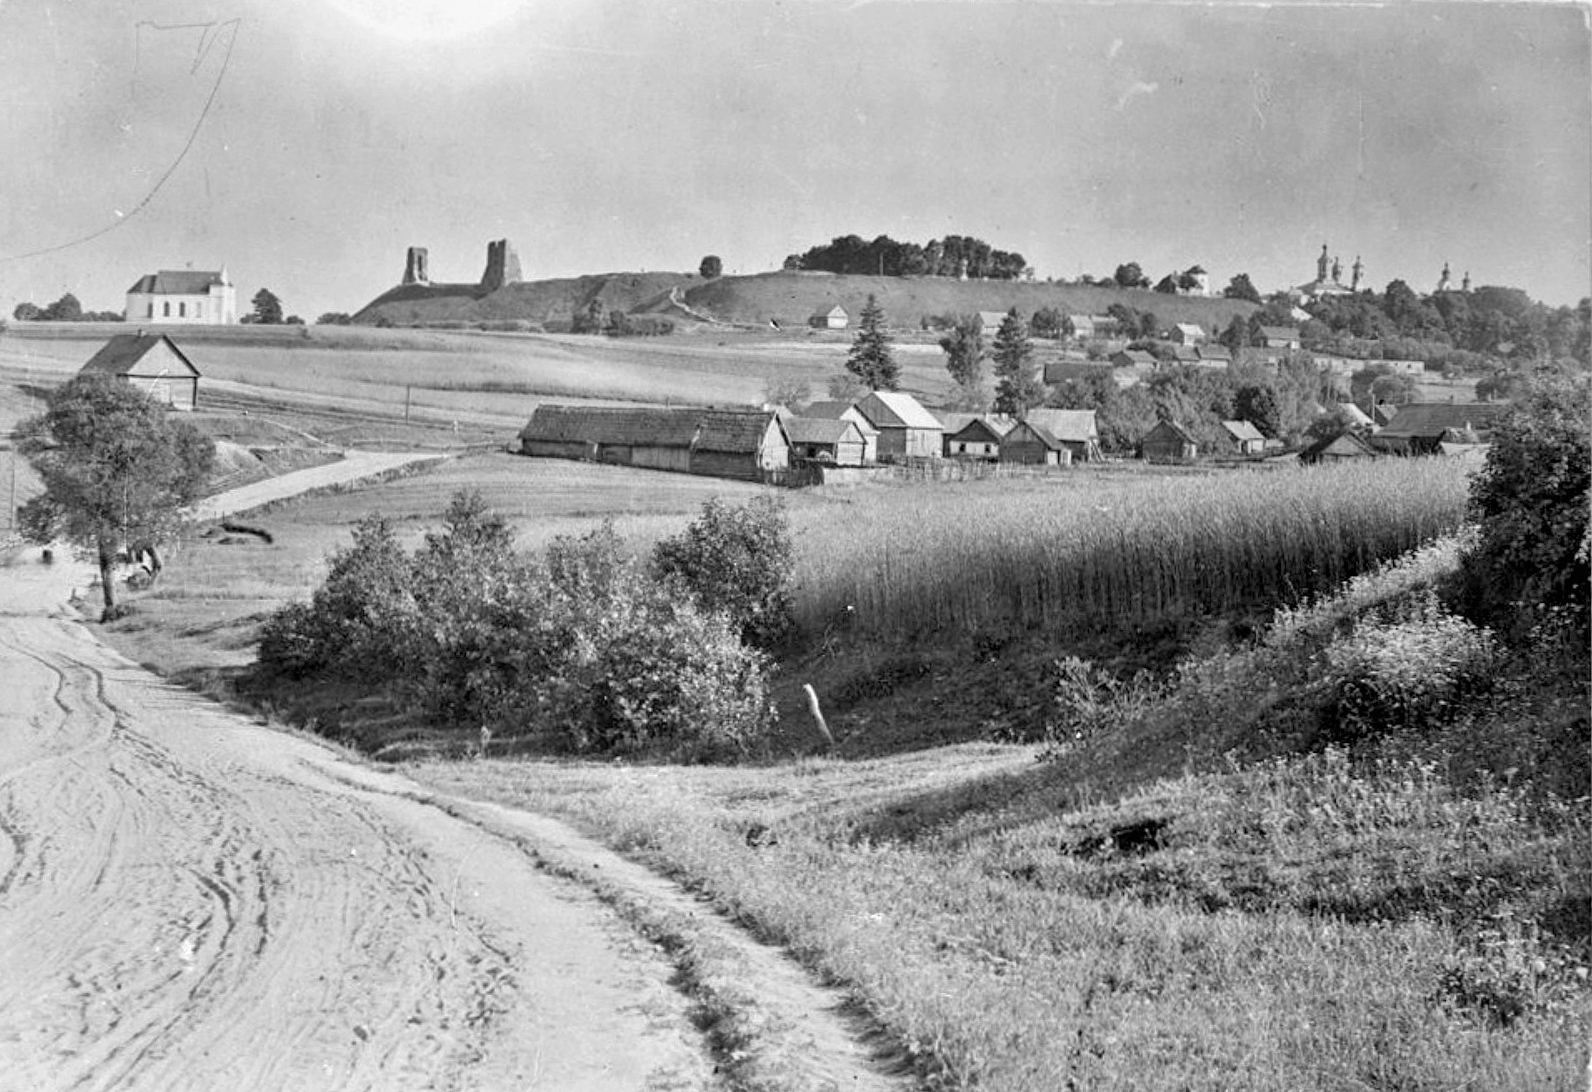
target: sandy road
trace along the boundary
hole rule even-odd
[[[0,1090],[493,1089],[680,1089],[712,1087],[711,1064],[663,959],[582,890],[539,872],[510,841],[417,801],[352,782],[335,754],[261,727],[161,681],[104,647],[63,610],[73,566],[40,564],[35,551],[0,572],[0,1010]]]

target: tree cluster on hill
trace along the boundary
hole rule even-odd
[[[293,679],[328,677],[384,688],[404,706],[450,725],[540,740],[552,748],[587,753],[658,753],[691,760],[746,751],[759,740],[774,718],[764,682],[765,650],[783,638],[789,625],[792,548],[783,508],[771,498],[757,498],[739,508],[714,500],[680,536],[660,542],[648,559],[633,556],[610,524],[579,538],[559,537],[540,558],[516,553],[509,526],[475,493],[454,496],[441,533],[430,534],[417,552],[407,555],[385,517],[370,516],[355,529],[353,544],[332,557],[327,579],[309,601],[277,610],[262,630],[258,661],[266,674]]]
[[[13,309],[13,317],[19,321],[48,322],[123,322],[123,316],[120,312],[104,311],[87,312],[83,310],[79,300],[69,291],[43,309],[31,302],[21,302]]]
[[[855,235],[845,235],[786,258],[784,269],[859,275],[965,277],[976,279],[1016,280],[1030,273],[1024,257],[1019,253],[1000,250],[978,238],[950,235],[921,245],[909,242],[898,242],[883,234],[870,242]]]

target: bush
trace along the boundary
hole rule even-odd
[[[678,537],[658,542],[653,555],[653,568],[666,581],[676,582],[688,591],[702,610],[726,614],[747,643],[766,649],[785,637],[792,628],[792,589],[794,554],[788,521],[783,505],[775,499],[761,496],[738,508],[716,498],[706,503],[699,518]]]
[[[1484,686],[1497,652],[1490,633],[1440,608],[1434,596],[1428,596],[1411,616],[1396,621],[1363,625],[1326,649],[1326,681],[1336,700],[1336,732],[1347,737],[1374,736],[1394,727],[1424,732],[1444,721],[1460,699]]]

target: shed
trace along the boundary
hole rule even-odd
[[[1154,369],[1156,365],[1156,359],[1152,354],[1144,350],[1136,349],[1125,349],[1111,355],[1110,360],[1113,367],[1129,367]]]
[[[864,442],[863,464],[868,465],[877,462],[879,432],[857,408],[854,403],[839,401],[823,401],[812,403],[803,412],[801,417],[814,419],[849,420],[856,424]]]
[[[790,468],[791,443],[779,413],[771,410],[710,410],[694,411],[699,425],[690,453],[689,469],[692,473],[717,477],[761,481]]]
[[[1192,435],[1173,421],[1161,420],[1142,439],[1140,443],[1141,456],[1148,462],[1180,462],[1191,461],[1197,458],[1198,446]]]
[[[803,417],[786,417],[784,423],[791,446],[792,461],[822,462],[838,466],[861,466],[865,462],[868,445],[856,422],[846,418],[831,419]]]
[[[152,400],[178,410],[189,411],[196,409],[200,372],[183,351],[167,335],[138,333],[114,335],[81,367],[79,374],[104,374],[123,380]]]
[[[1223,420],[1222,425],[1237,447],[1240,454],[1263,454],[1266,446],[1266,438],[1253,423],[1242,420]]]
[[[983,332],[987,338],[993,338],[1000,328],[1007,316],[1007,312],[991,311],[979,311],[978,314]]]
[[[1373,446],[1386,453],[1405,455],[1440,454],[1442,443],[1482,444],[1490,441],[1492,427],[1510,408],[1508,403],[1409,403],[1399,407],[1396,416],[1369,440]]]
[[[938,419],[909,394],[893,391],[873,391],[856,403],[855,408],[878,432],[877,450],[879,458],[937,457],[942,453],[943,429]]]
[[[845,329],[849,323],[849,316],[843,307],[837,304],[827,310],[821,310],[809,317],[809,325],[815,328],[826,329]]]
[[[1226,366],[1231,365],[1233,358],[1231,351],[1225,346],[1215,342],[1206,342],[1198,345],[1198,354],[1200,362],[1208,366]]]
[[[1347,430],[1319,440],[1300,451],[1299,460],[1307,464],[1335,463],[1354,459],[1377,458],[1380,454],[1361,433],[1353,430]]]
[[[1016,421],[1004,415],[941,414],[944,426],[943,455],[948,458],[995,460],[1000,458],[1002,440],[1016,426]]]
[[[1002,440],[1000,454],[1001,462],[1028,465],[1068,465],[1075,461],[1092,461],[1100,458],[1099,439],[1094,410],[1035,409],[1029,411],[1018,425],[1008,432]]]

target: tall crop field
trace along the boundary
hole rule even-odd
[[[796,514],[801,549],[798,621],[809,636],[842,627],[883,635],[997,626],[1052,629],[1250,606],[1292,604],[1326,591],[1379,562],[1457,528],[1463,520],[1469,471],[1459,461],[1433,458],[1266,473],[1237,473],[1130,481],[1080,468],[1073,482],[1005,489],[987,484],[934,490],[885,490],[824,511]]]

